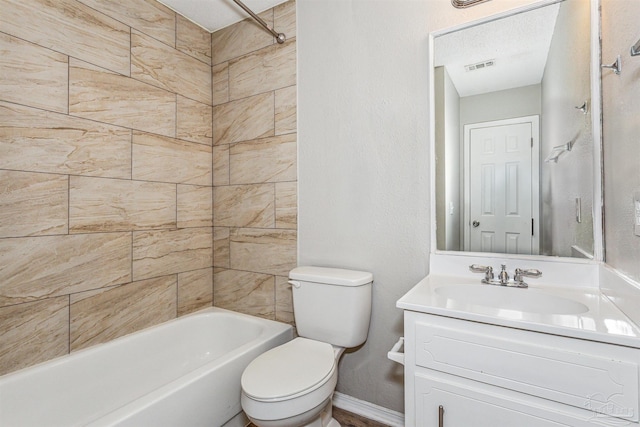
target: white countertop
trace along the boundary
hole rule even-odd
[[[640,329],[605,296],[596,288],[555,286],[530,284],[528,288],[522,289],[480,284],[480,277],[473,278],[458,276],[431,275],[423,279],[397,302],[397,307],[401,309],[539,332],[631,347],[640,348]],[[482,295],[486,288],[486,294],[501,300],[503,296],[513,303],[504,305],[499,301],[491,301],[486,298],[476,299],[471,294]],[[530,301],[536,308],[526,308]],[[554,305],[557,300],[559,309]],[[551,302],[547,306],[546,299]],[[525,307],[522,311],[519,307]]]

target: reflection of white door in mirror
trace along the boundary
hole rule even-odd
[[[468,166],[465,181],[465,250],[475,252],[496,252],[514,254],[539,254],[539,240],[535,231],[539,218],[539,203],[537,199],[539,180],[539,146],[538,119],[537,115],[521,118],[466,125],[464,131],[465,162]]]
[[[433,228],[434,246],[438,251],[469,251],[469,231],[473,220],[464,212],[465,170],[469,165],[463,154],[464,148],[463,138],[465,125],[529,116],[539,116],[540,155],[547,156],[553,147],[572,141],[575,150],[571,156],[565,156],[559,164],[541,164],[538,174],[539,191],[531,205],[539,211],[539,221],[535,221],[532,254],[564,257],[591,254],[598,260],[602,260],[601,158],[599,15],[599,0],[544,0],[478,21],[430,33],[430,75],[433,131],[432,138],[434,183],[433,212],[436,222]],[[589,100],[591,114],[586,116],[574,109],[585,101]],[[575,208],[576,197],[582,201],[581,221],[576,221]]]

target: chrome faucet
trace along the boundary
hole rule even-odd
[[[469,268],[472,272],[480,273],[484,273],[485,276],[480,283],[487,284],[523,288],[527,288],[528,284],[524,282],[523,277],[530,277],[534,278],[542,276],[542,271],[535,269],[524,269],[516,268],[513,280],[510,280],[509,274],[506,270],[506,264],[502,263],[501,265],[501,269],[497,279],[494,278],[493,267],[474,264],[470,265]]]
[[[504,264],[501,264],[501,271],[498,276],[500,285],[505,286],[509,283],[509,276],[506,270],[506,264],[502,263]]]

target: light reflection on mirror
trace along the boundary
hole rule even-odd
[[[437,249],[442,250],[526,254],[589,258],[593,252],[593,144],[591,116],[578,109],[584,103],[590,104],[590,4],[583,0],[565,0],[560,2],[448,33],[434,39],[434,71]],[[559,146],[568,146],[572,149],[561,152],[556,161],[543,162]]]

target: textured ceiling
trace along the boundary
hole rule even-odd
[[[169,7],[183,16],[211,32],[218,30],[245,19],[250,15],[245,12],[231,0],[158,0],[163,4]],[[256,14],[282,3],[287,0],[243,0],[243,3],[249,7]]]
[[[450,33],[435,39],[435,66],[445,66],[449,75],[461,97],[541,83],[560,5],[554,4],[537,9]],[[488,60],[495,60],[495,66],[474,71],[466,71],[465,66]]]
[[[435,39],[435,66],[444,65],[460,96],[468,96],[540,83],[542,78],[560,4],[554,4],[450,33]],[[211,32],[221,29],[247,18],[248,14],[231,0],[159,0],[164,4]],[[257,14],[271,8],[287,0],[244,0],[243,2]],[[466,71],[465,66],[488,60],[495,60],[495,66],[472,72]]]

